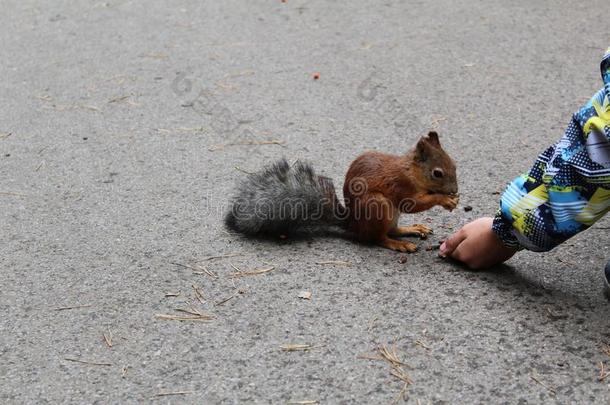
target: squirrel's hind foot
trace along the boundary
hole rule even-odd
[[[415,252],[417,249],[417,245],[411,242],[407,241],[401,241],[387,238],[379,242],[379,245],[385,248],[400,252],[411,253]]]
[[[389,233],[389,235],[394,236],[417,236],[422,239],[426,239],[428,235],[433,233],[432,229],[422,224],[415,224],[410,226],[399,226],[393,229]]]

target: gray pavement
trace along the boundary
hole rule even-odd
[[[286,1],[3,1],[0,20],[0,403],[283,403],[314,400],[323,403],[392,403],[404,386],[385,361],[368,360],[379,346],[394,347],[413,383],[405,392],[409,404],[526,403],[610,403],[610,378],[598,382],[601,361],[610,368],[610,357],[601,351],[610,341],[609,303],[602,295],[602,268],[609,256],[608,218],[550,254],[520,253],[502,268],[477,274],[441,260],[425,248],[471,219],[493,213],[504,184],[529,166],[537,153],[559,138],[572,113],[600,87],[599,62],[607,43],[608,0],[539,2],[519,1]],[[366,148],[401,153],[429,128],[437,128],[444,145],[458,163],[462,203],[474,208],[447,213],[438,208],[402,221],[429,223],[437,233],[403,264],[399,254],[328,236],[278,242],[249,240],[226,232],[221,223],[222,210],[237,179],[277,158],[308,159],[340,186],[350,161]],[[212,322],[164,320],[154,316],[189,307],[214,315]],[[234,267],[244,270],[276,266],[265,274],[233,278]],[[312,350],[285,352],[281,345],[312,345]],[[211,277],[183,266],[204,267],[218,276]],[[303,291],[312,292],[310,301],[297,297]]]

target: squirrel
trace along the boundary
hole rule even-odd
[[[231,200],[224,221],[229,229],[248,235],[274,235],[282,237],[298,232],[337,227],[361,242],[374,244],[397,251],[410,253],[417,250],[417,244],[397,238],[412,235],[424,238],[433,231],[425,225],[397,226],[400,213],[417,213],[438,205],[450,211],[456,207],[459,199],[455,164],[442,147],[437,132],[429,132],[427,136],[421,137],[415,146],[404,155],[394,155],[368,150],[353,161],[346,174],[343,191],[344,197],[342,204],[336,194],[332,179],[317,175],[310,164],[298,161],[293,165],[282,159],[258,172],[248,175],[238,186],[237,193]]]

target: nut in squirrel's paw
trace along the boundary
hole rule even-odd
[[[451,211],[456,208],[458,203],[459,203],[459,195],[446,195],[441,203],[442,207],[450,211]]]

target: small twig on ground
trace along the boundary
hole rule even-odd
[[[213,278],[217,278],[218,276],[210,271],[204,266],[199,267],[195,267],[175,262],[170,262],[170,264],[185,268],[192,270],[194,274],[205,274]]]
[[[113,338],[112,332],[109,329],[108,331],[103,333],[103,337],[105,342],[109,348],[112,348],[113,344],[112,340]]]
[[[323,346],[319,346],[315,347],[314,345],[310,344],[286,344],[284,345],[280,345],[281,352],[282,351],[286,352],[301,351],[309,351],[315,348],[318,348]]]
[[[12,196],[27,197],[27,195],[21,193],[13,192],[0,192],[0,195],[8,195]]]
[[[87,308],[93,306],[90,304],[85,304],[83,305],[78,305],[61,307],[53,308],[53,310],[58,311],[68,310],[72,309]]]
[[[215,303],[214,306],[220,306],[224,304],[230,300],[246,292],[246,290],[239,288],[241,289],[237,289],[237,290],[234,294],[229,297]]]
[[[221,150],[227,147],[233,146],[248,145],[278,145],[283,146],[286,142],[282,140],[273,139],[275,140],[257,141],[249,141],[235,142],[223,144],[219,144],[213,145],[208,148],[209,151],[216,151]]]
[[[210,256],[203,259],[201,260],[204,261],[208,261],[212,260],[228,258],[245,255],[244,253],[240,253],[234,252],[236,253],[231,253],[220,255],[214,256]]]
[[[598,379],[599,382],[604,381],[609,375],[610,377],[610,371],[606,371],[604,363],[600,361],[600,373]]]
[[[351,266],[351,263],[346,261],[336,260],[329,260],[325,261],[321,261],[316,263],[316,264],[321,265],[338,265]]]
[[[230,296],[227,298],[222,300],[215,303],[214,306],[220,306],[224,304],[234,298],[237,297],[237,294],[233,294],[235,295]]]
[[[192,394],[195,392],[193,391],[172,391],[168,392],[160,392],[155,395],[155,397],[160,397],[176,395],[183,395]]]
[[[379,357],[364,355],[359,356],[357,358],[373,360],[384,360],[391,366],[390,374],[404,383],[401,390],[393,403],[397,403],[401,400],[406,398],[406,393],[409,385],[414,383],[402,367],[405,366],[409,367],[408,364],[400,360],[393,345],[390,350],[384,345],[378,348]]]
[[[82,364],[97,366],[112,366],[112,364],[110,363],[104,363],[88,361],[78,359],[74,358],[64,358],[64,360],[72,362],[74,362]]]
[[[292,401],[288,402],[288,404],[301,405],[308,405],[319,404],[319,401],[317,400],[302,400],[300,401]]]
[[[195,296],[198,301],[202,304],[204,303],[204,300],[203,295],[199,288],[194,284],[192,284],[192,287],[195,293]]]
[[[108,104],[115,103],[117,103],[125,100],[129,98],[131,96],[129,95],[123,95],[125,96],[120,96],[113,98],[108,101]]]
[[[202,312],[195,308],[189,307],[191,308],[175,308],[175,311],[179,312],[183,312],[191,315],[198,316],[206,316]]]
[[[218,278],[218,275],[214,273],[209,270],[204,266],[201,266],[201,271],[193,271],[193,274],[202,275],[204,274],[207,275],[212,278]]]
[[[178,131],[185,132],[205,132],[206,130],[207,129],[202,126],[200,127],[181,127],[177,128]]]
[[[610,356],[610,345],[607,344],[603,344],[601,349],[602,351],[602,353],[606,354],[609,358]]]
[[[378,352],[383,359],[390,363],[395,367],[403,366],[409,366],[403,362],[399,359],[394,346],[390,349],[383,345],[377,349]]]
[[[538,377],[533,374],[531,374],[530,377],[531,379],[548,390],[551,395],[555,396],[556,394],[556,389],[553,387],[542,382]]]
[[[201,315],[186,316],[182,316],[166,314],[155,314],[155,318],[163,320],[189,321],[200,322],[209,322],[215,318],[210,315],[201,314]]]
[[[59,105],[52,105],[53,108],[58,111],[69,111],[81,109],[88,110],[95,112],[100,112],[100,109],[95,106],[89,105],[61,105],[57,104]]]
[[[410,383],[405,381],[403,386],[397,397],[396,397],[392,403],[392,404],[396,404],[400,402],[401,400],[405,400],[407,399],[406,394]]]
[[[423,348],[427,350],[430,350],[431,348],[425,344],[422,340],[416,340],[415,343],[415,345],[421,346]]]
[[[172,129],[162,128],[149,128],[151,129],[158,132],[162,133],[171,134],[175,132],[206,132],[206,128],[204,127],[191,127],[193,128],[185,127],[179,127],[177,128]],[[133,102],[129,102],[129,104],[133,105],[138,106],[139,104]]]
[[[262,274],[267,273],[275,269],[275,266],[271,265],[268,266],[263,268],[251,270],[252,271],[242,271],[238,268],[235,266],[231,264],[231,266],[237,271],[229,276],[232,278],[235,278],[247,276],[259,275]]]
[[[243,169],[238,166],[233,167],[238,171],[239,171],[248,175],[251,175],[255,173],[253,172],[247,171]]]
[[[177,292],[169,292],[165,293],[165,297],[176,297],[180,296],[181,292],[179,291]]]
[[[407,375],[401,367],[396,367],[395,365],[390,372],[390,374],[406,383],[407,384],[411,384],[413,383],[409,376]]]

